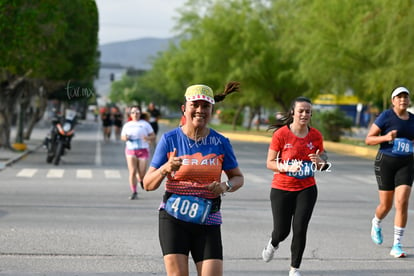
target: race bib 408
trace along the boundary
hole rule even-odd
[[[165,205],[165,210],[172,216],[178,219],[188,222],[199,224],[203,224],[211,210],[212,201],[207,199],[193,196],[189,196],[173,194],[168,199]]]

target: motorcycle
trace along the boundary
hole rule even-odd
[[[65,112],[65,118],[57,116],[52,119],[52,127],[49,133],[45,139],[44,144],[47,149],[47,157],[46,159],[47,163],[52,163],[58,166],[62,155],[66,154],[66,149],[71,150],[71,140],[74,135],[74,129],[76,122],[76,111],[68,109]]]

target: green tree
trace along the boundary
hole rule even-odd
[[[39,101],[45,101],[49,93],[60,87],[64,89],[66,83],[71,80],[91,82],[97,68],[96,52],[97,46],[98,16],[96,4],[93,0],[84,1],[80,0],[70,1],[46,0],[40,1],[12,0],[0,2],[0,33],[2,40],[0,47],[0,53],[2,57],[0,61],[0,146],[10,147],[10,132],[11,116],[17,105],[22,105],[22,94],[26,100],[37,96]],[[39,112],[37,116],[41,116],[44,112]],[[44,107],[45,103],[38,106]]]
[[[303,83],[298,82],[295,76],[296,65],[284,57],[281,49],[278,45],[279,35],[279,22],[271,20],[272,15],[266,1],[252,0],[216,1],[197,1],[193,0],[187,2],[181,13],[176,29],[180,32],[180,41],[178,45],[172,44],[168,50],[158,56],[153,67],[143,79],[148,87],[161,86],[160,90],[171,100],[182,100],[182,91],[190,84],[203,82],[208,84],[216,91],[220,91],[225,82],[232,80],[240,80],[242,92],[223,104],[229,108],[238,108],[237,114],[241,112],[244,106],[250,106],[252,110],[259,110],[261,106],[279,106],[287,110],[292,98],[302,94],[305,87]],[[253,118],[254,114],[249,117]]]
[[[179,34],[179,43],[173,43],[167,51],[161,53],[154,59],[153,68],[140,78],[137,93],[148,91],[156,92],[172,103],[182,101],[182,94],[186,86],[202,82],[208,84],[216,91],[220,91],[225,82],[235,80],[241,82],[241,93],[222,104],[226,108],[236,108],[240,113],[244,106],[249,106],[252,111],[251,118],[263,107],[287,110],[293,98],[302,95],[312,98],[324,92],[342,94],[351,90],[360,98],[365,101],[388,106],[389,100],[389,90],[398,85],[414,86],[414,81],[410,77],[413,71],[414,61],[411,46],[414,37],[414,18],[409,16],[413,11],[414,2],[406,0],[368,0],[364,1],[354,0],[345,1],[305,0],[292,1],[288,0],[269,1],[263,0],[247,0],[211,1],[189,0],[181,9],[176,28]]]
[[[412,1],[403,0],[391,1],[386,0],[348,1],[328,1],[318,0],[306,1],[298,1],[290,18],[291,23],[284,34],[284,47],[299,65],[299,77],[308,84],[313,95],[328,91],[340,94],[351,88],[357,96],[367,101],[379,99],[384,107],[388,105],[390,92],[393,87],[403,84],[410,87],[414,85],[411,75],[413,71],[414,62],[412,56],[411,46],[414,38],[414,19],[411,15],[413,11],[414,5]]]
[[[0,4],[0,34],[3,40],[0,46],[0,53],[2,57],[0,63],[0,145],[8,147],[10,144],[10,131],[11,117],[18,101],[22,98],[24,83],[31,77],[35,76],[39,72],[46,67],[44,61],[37,57],[44,54],[42,50],[46,50],[55,47],[59,37],[63,35],[63,24],[59,19],[61,15],[58,10],[52,8],[53,1],[45,1],[41,4],[20,0],[2,1]]]

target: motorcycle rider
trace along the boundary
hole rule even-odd
[[[63,125],[64,122],[67,121],[74,125],[76,124],[76,115],[72,118],[63,118],[62,115],[53,108],[53,110],[52,108],[53,116],[51,120],[52,124],[43,142],[43,147],[47,149],[49,145],[50,142],[55,140],[57,133],[58,135],[58,130],[57,125],[59,124]],[[67,141],[66,147],[69,151],[71,148],[71,141],[73,137],[74,136],[70,136]]]

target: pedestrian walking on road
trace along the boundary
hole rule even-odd
[[[403,87],[398,87],[392,91],[391,96],[392,107],[380,114],[370,128],[365,140],[367,145],[380,145],[374,164],[375,168],[374,170],[378,186],[379,202],[372,220],[371,237],[374,243],[382,245],[383,241],[381,222],[390,211],[394,202],[395,207],[394,228],[394,239],[392,248],[389,254],[397,258],[406,256],[406,252],[402,248],[401,241],[407,224],[409,199],[414,176],[413,146],[414,136],[414,115],[407,111],[410,104],[409,92],[407,88]]]
[[[100,112],[101,116],[102,125],[104,140],[106,142],[108,142],[110,139],[112,131],[113,120],[109,106],[105,106],[107,107],[103,107]]]
[[[266,164],[268,169],[274,172],[271,187],[270,197],[273,220],[273,229],[271,237],[262,252],[262,257],[265,262],[269,262],[273,257],[280,243],[286,239],[292,228],[293,234],[291,248],[291,267],[288,276],[300,276],[299,270],[306,243],[308,226],[317,198],[317,190],[314,173],[327,167],[326,161],[322,157],[324,153],[323,140],[321,133],[316,129],[309,126],[312,113],[312,105],[310,99],[303,97],[297,97],[288,112],[281,120],[268,128],[274,131],[268,151]]]
[[[154,130],[155,135],[159,134],[158,133],[159,128],[158,121],[161,115],[161,112],[156,108],[154,103],[150,102],[147,108],[147,112],[150,116],[149,121]]]
[[[238,90],[239,84],[232,82],[227,84],[224,93],[214,96],[212,89],[205,85],[193,85],[187,88],[185,95],[185,104],[180,107],[186,118],[185,124],[163,134],[157,146],[150,166],[144,178],[144,188],[149,191],[156,190],[166,177],[164,197],[159,209],[159,237],[167,275],[189,275],[188,265],[190,252],[195,263],[198,275],[209,276],[218,276],[223,275],[223,254],[221,234],[221,228],[222,218],[220,209],[221,203],[221,195],[228,192],[235,192],[243,185],[244,179],[231,145],[229,140],[214,130],[208,127],[213,111],[213,105],[217,102],[222,100],[229,94]],[[223,170],[228,180],[221,180]]]
[[[131,121],[124,124],[121,131],[121,140],[126,141],[125,154],[129,172],[129,182],[132,193],[130,197],[131,200],[137,199],[138,195],[137,190],[137,184],[139,181],[143,189],[143,180],[148,163],[149,157],[149,143],[155,139],[154,131],[149,123],[141,118],[141,108],[138,106],[131,106],[130,111]]]
[[[118,141],[120,140],[120,136],[123,124],[123,115],[121,111],[118,107],[115,106],[112,110],[113,123],[115,132],[115,140]]]

